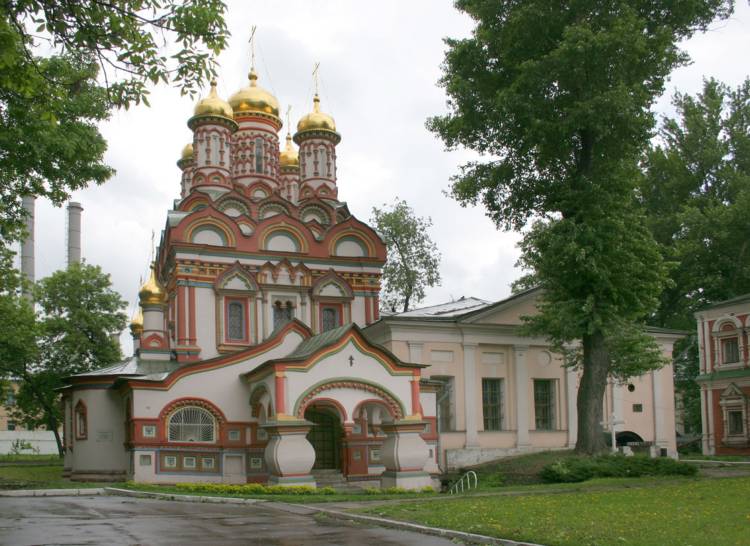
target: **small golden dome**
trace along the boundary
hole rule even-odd
[[[155,265],[152,264],[149,278],[139,291],[140,305],[158,305],[164,303],[164,290],[156,278]]]
[[[279,103],[276,97],[263,88],[257,85],[257,75],[252,68],[248,76],[249,80],[249,85],[241,89],[229,98],[229,103],[232,108],[235,115],[252,112],[256,112],[270,115],[279,118]]]
[[[216,80],[211,80],[211,89],[208,96],[200,101],[199,101],[194,110],[194,116],[218,116],[233,119],[233,110],[229,104],[218,96],[216,89]]]
[[[194,158],[193,157],[193,144],[188,142],[182,150],[181,155],[181,159],[185,160]]]
[[[313,101],[313,112],[309,113],[301,118],[297,125],[297,132],[311,131],[316,130],[321,130],[325,131],[336,132],[335,122],[332,116],[329,115],[320,111],[320,99],[316,92]]]
[[[298,151],[294,147],[292,143],[292,139],[291,134],[287,133],[286,140],[286,145],[284,150],[280,154],[280,167],[297,168],[299,167],[299,160]]]
[[[139,305],[136,312],[133,317],[131,321],[129,326],[130,330],[133,335],[140,335],[143,331],[143,316],[141,307]]]

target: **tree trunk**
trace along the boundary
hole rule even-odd
[[[48,420],[48,426],[53,432],[56,442],[58,450],[58,454],[60,458],[64,458],[64,449],[62,440],[59,433],[59,427],[57,421],[54,417],[50,416]]]
[[[603,334],[597,331],[592,334],[583,336],[583,372],[577,398],[578,422],[578,434],[575,452],[581,454],[593,455],[605,451],[607,447],[603,432],[602,422],[603,418],[603,398],[607,383],[610,361]]]

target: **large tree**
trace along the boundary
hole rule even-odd
[[[656,326],[685,329],[692,332],[678,347],[678,357],[675,361],[675,385],[684,407],[686,429],[699,432],[701,423],[699,389],[695,381],[699,368],[694,313],[707,305],[750,292],[750,78],[733,90],[714,79],[705,80],[702,91],[695,96],[676,92],[673,100],[676,116],[663,118],[657,138],[644,163],[644,175],[640,189],[640,198],[647,213],[649,227],[660,244],[664,258],[673,264],[670,270],[671,283],[662,293],[659,309],[649,320]]]
[[[639,160],[648,145],[654,123],[650,107],[663,91],[665,79],[673,68],[688,60],[676,44],[715,19],[731,13],[732,1],[634,1],[630,0],[555,2],[544,0],[458,0],[456,5],[477,23],[470,38],[449,40],[441,83],[449,95],[449,114],[431,119],[428,125],[450,148],[463,146],[481,153],[484,159],[466,164],[453,182],[452,195],[463,204],[482,202],[497,226],[524,232],[521,261],[544,288],[539,314],[528,321],[528,331],[545,335],[561,349],[580,339],[580,351],[567,351],[570,365],[580,366],[582,373],[578,399],[578,452],[595,453],[605,448],[602,424],[603,395],[609,375],[628,376],[661,365],[657,348],[641,327],[646,316],[655,309],[667,272],[635,197]]]
[[[104,274],[99,267],[85,264],[73,264],[66,270],[59,271],[37,283],[34,292],[39,310],[38,314],[18,290],[4,292],[0,296],[0,323],[5,324],[0,333],[0,376],[19,381],[20,387],[12,413],[13,417],[31,427],[45,426],[54,433],[62,456],[62,444],[58,430],[62,419],[57,389],[63,386],[64,377],[109,365],[121,359],[119,343],[114,337],[125,327],[126,317],[122,310],[124,303],[119,294],[112,290],[109,276]]]
[[[425,288],[439,285],[440,281],[439,265],[441,257],[436,245],[429,237],[428,231],[432,224],[431,219],[416,216],[412,208],[404,201],[397,198],[391,206],[385,205],[381,208],[373,207],[371,223],[386,244],[388,256],[383,271],[382,305],[390,311],[400,310],[405,312],[425,298]]]
[[[169,84],[179,87],[183,93],[194,94],[215,71],[214,55],[225,47],[228,34],[223,18],[225,7],[221,0],[91,0],[84,2],[57,0],[11,0],[0,3],[0,251],[22,236],[24,213],[20,203],[23,196],[42,196],[59,205],[68,197],[70,191],[107,180],[115,172],[102,162],[106,144],[98,130],[97,123],[107,118],[112,109],[146,102],[150,85]]]

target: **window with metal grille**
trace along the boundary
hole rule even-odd
[[[228,304],[227,313],[227,339],[235,341],[241,341],[245,339],[245,312],[243,303],[235,301],[233,301]]]
[[[169,441],[185,442],[215,442],[215,430],[216,426],[214,417],[209,411],[198,407],[188,406],[179,409],[173,413],[168,422],[168,437]]]
[[[322,322],[322,327],[321,329],[323,332],[337,328],[340,324],[339,317],[339,312],[338,308],[334,307],[324,307],[321,312]]]
[[[555,411],[554,388],[554,380],[542,379],[535,379],[534,384],[535,430],[553,430],[555,427]]]
[[[287,301],[285,305],[280,301],[277,301],[274,305],[273,311],[274,329],[276,329],[281,326],[292,320],[293,316],[293,306],[291,301]]]
[[[728,435],[744,435],[743,411],[730,411],[727,413],[728,421]]]
[[[484,431],[498,431],[503,429],[502,379],[492,378],[482,378],[482,401],[484,424]]]
[[[738,339],[736,338],[730,338],[722,341],[722,352],[723,358],[722,362],[725,364],[736,363],[740,361]]]

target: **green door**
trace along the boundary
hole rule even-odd
[[[310,408],[305,413],[304,418],[314,424],[307,436],[307,438],[314,448],[316,457],[313,469],[336,469],[340,468],[340,443],[342,431],[338,416],[324,409]]]

